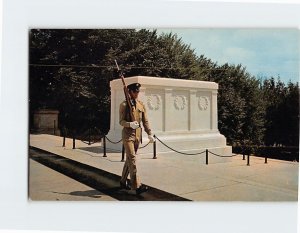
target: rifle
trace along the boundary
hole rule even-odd
[[[129,108],[130,115],[131,121],[135,121],[135,118],[133,113],[135,109],[135,106],[129,94],[126,83],[125,84],[125,80],[123,74],[119,68],[117,61],[115,60],[116,65],[117,69],[118,72],[123,84],[123,86],[125,98],[127,102],[127,104]]]

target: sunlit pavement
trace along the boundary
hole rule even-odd
[[[292,162],[270,159],[265,165],[265,159],[251,156],[250,159],[250,166],[247,165],[247,160],[243,160],[242,156],[238,155],[232,158],[230,162],[205,164],[205,155],[188,156],[175,153],[161,153],[157,155],[157,159],[153,159],[153,154],[138,154],[138,173],[142,183],[154,188],[188,200],[199,201],[297,201],[298,197],[298,176],[299,164],[296,162]],[[30,135],[30,146],[44,150],[91,167],[102,170],[117,176],[121,175],[123,164],[121,161],[121,153],[107,151],[107,157],[103,157],[103,149],[100,143],[89,145],[77,140],[76,143],[76,149],[72,149],[72,139],[66,139],[66,146],[62,147],[63,138],[57,136],[41,134],[42,135]],[[49,184],[48,180],[36,182],[30,182],[29,190],[39,190],[35,193],[29,192],[33,199],[43,199],[48,197],[41,190],[51,190],[52,194],[49,196],[49,200],[53,200],[57,196],[54,192],[58,192],[57,198],[67,197],[64,193],[71,193],[79,190],[71,186],[66,190],[57,190],[46,186],[55,185],[60,182],[59,179],[52,179],[54,183]],[[116,199],[99,192],[94,196],[93,194],[97,192],[89,187],[84,188],[87,195],[82,198],[103,201]],[[35,163],[31,161],[35,165],[30,168],[30,175],[33,179],[39,168]],[[67,198],[69,200],[77,200],[78,196],[70,194]],[[43,174],[45,169],[40,169],[39,174]],[[101,198],[95,198],[98,194]]]

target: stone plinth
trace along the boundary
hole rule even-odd
[[[58,128],[58,117],[59,111],[55,110],[45,109],[41,109],[43,110],[38,110],[34,112],[34,127],[33,131],[36,133],[42,133],[47,134],[60,135],[60,131]]]
[[[191,153],[207,149],[215,153],[223,155],[231,155],[231,147],[226,146],[226,138],[220,134],[218,129],[217,108],[217,98],[218,84],[213,82],[197,81],[141,76],[130,77],[125,79],[127,85],[137,82],[141,83],[139,98],[146,106],[152,132],[162,141],[170,147],[182,152]],[[119,124],[119,105],[124,99],[123,87],[120,79],[110,81],[111,93],[111,119],[110,130],[107,136],[111,141],[116,142],[120,140],[122,128]],[[170,152],[170,150],[159,142],[157,142],[157,153]],[[122,143],[116,144],[107,142],[108,148],[120,151],[122,147]],[[150,145],[142,149],[137,153],[151,153],[154,148]],[[143,131],[143,142],[142,146],[148,142],[147,134]],[[224,160],[221,157],[216,160]]]

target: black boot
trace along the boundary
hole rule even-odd
[[[142,193],[147,192],[149,188],[147,187],[149,186],[141,185],[140,187],[136,189],[136,195],[140,195]]]
[[[130,185],[127,181],[124,183],[120,181],[120,188],[123,189],[130,190],[131,189]]]

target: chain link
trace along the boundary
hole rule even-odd
[[[111,141],[110,139],[105,136],[105,137],[109,142],[113,144],[117,144],[121,142],[122,140],[122,139],[116,142]]]
[[[210,151],[207,151],[210,153],[216,156],[221,157],[233,157],[237,156],[237,154],[233,155],[233,154],[230,156],[219,155],[214,153]]]
[[[154,136],[158,141],[171,150],[180,154],[187,155],[199,155],[204,153],[207,151],[205,151],[198,153],[187,153],[181,152],[170,147],[163,142],[155,135]]]
[[[187,153],[181,152],[173,148],[172,148],[166,144],[155,135],[154,134],[154,138],[155,138],[162,144],[169,149],[177,153],[185,155],[200,155],[205,153],[206,151],[207,150],[197,153]],[[96,128],[93,129],[97,131],[101,134],[99,135],[103,135],[109,142],[113,144],[117,144],[123,141],[122,140],[121,138],[119,141],[115,142],[112,141],[107,137],[101,131]],[[207,151],[213,155],[220,157],[233,157],[237,156],[237,154],[233,155],[233,154],[230,156],[226,156],[217,154],[210,151]],[[101,139],[99,140],[93,140],[92,142],[88,141],[80,140],[84,143],[90,145],[101,141]],[[146,145],[138,147],[140,148],[138,149],[142,149],[146,147],[150,144],[150,140]],[[67,131],[67,128],[64,128],[65,132]]]
[[[150,143],[150,141],[144,146],[139,147],[139,149],[141,149],[147,147]]]

